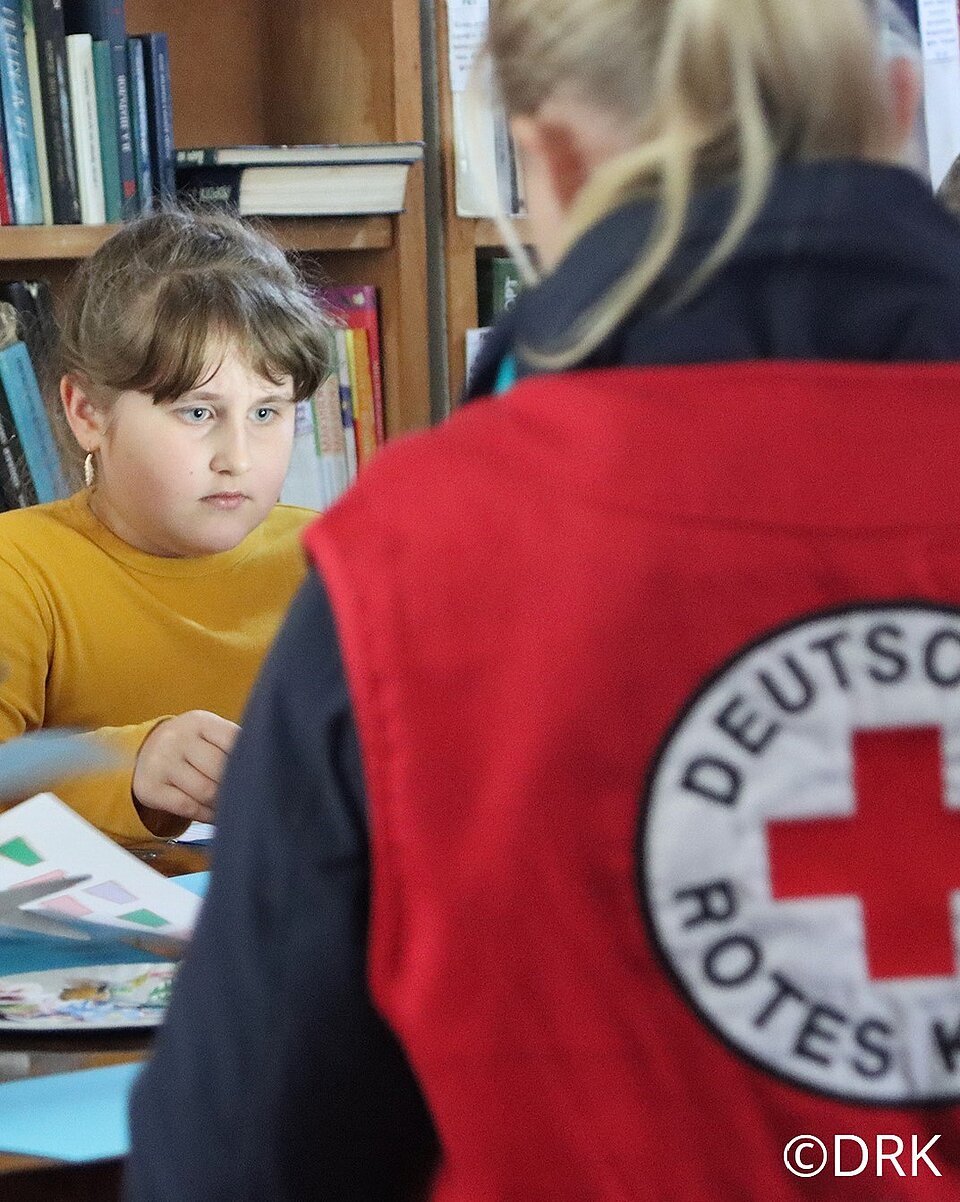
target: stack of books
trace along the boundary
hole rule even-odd
[[[280,500],[321,511],[333,503],[369,461],[385,440],[385,432],[379,325],[376,290],[372,285],[318,288],[317,299],[335,323],[336,360],[332,372],[315,396],[298,406],[294,452]]]
[[[123,0],[0,0],[0,128],[0,224],[25,225],[112,222],[150,209],[156,199],[174,195],[173,125],[167,35],[159,32],[127,37]]]
[[[176,178],[178,189],[202,203],[231,207],[244,216],[341,216],[397,213],[403,209],[408,167],[422,158],[423,148],[421,143],[380,143],[351,145],[249,146],[187,148],[176,151]]]

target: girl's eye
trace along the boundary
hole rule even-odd
[[[253,412],[253,419],[259,424],[265,424],[269,422],[276,416],[278,411],[272,407],[264,406],[256,408]]]
[[[180,416],[186,421],[192,424],[199,424],[208,420],[212,416],[212,412],[207,406],[192,406],[178,411]]]

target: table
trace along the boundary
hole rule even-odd
[[[142,1030],[77,1034],[45,1033],[5,1034],[0,1047],[0,1082],[143,1060],[149,1056],[153,1030]],[[23,1202],[102,1202],[119,1197],[121,1161],[100,1162],[89,1165],[75,1165],[0,1152],[0,1202],[8,1198]],[[167,877],[207,870],[210,862],[207,848],[158,840],[129,845],[127,849]]]

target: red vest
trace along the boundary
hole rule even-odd
[[[499,400],[469,405],[439,429],[389,447],[307,538],[335,611],[369,790],[372,875],[369,975],[373,998],[406,1049],[437,1124],[443,1151],[433,1195],[444,1202],[770,1202],[774,1199],[938,1199],[960,1197],[960,905],[960,719],[960,368],[776,363],[594,372],[530,379]]]

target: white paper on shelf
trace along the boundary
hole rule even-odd
[[[951,165],[960,152],[960,33],[956,0],[919,0],[918,4],[924,75],[924,110],[931,181],[934,188],[939,186]]]

